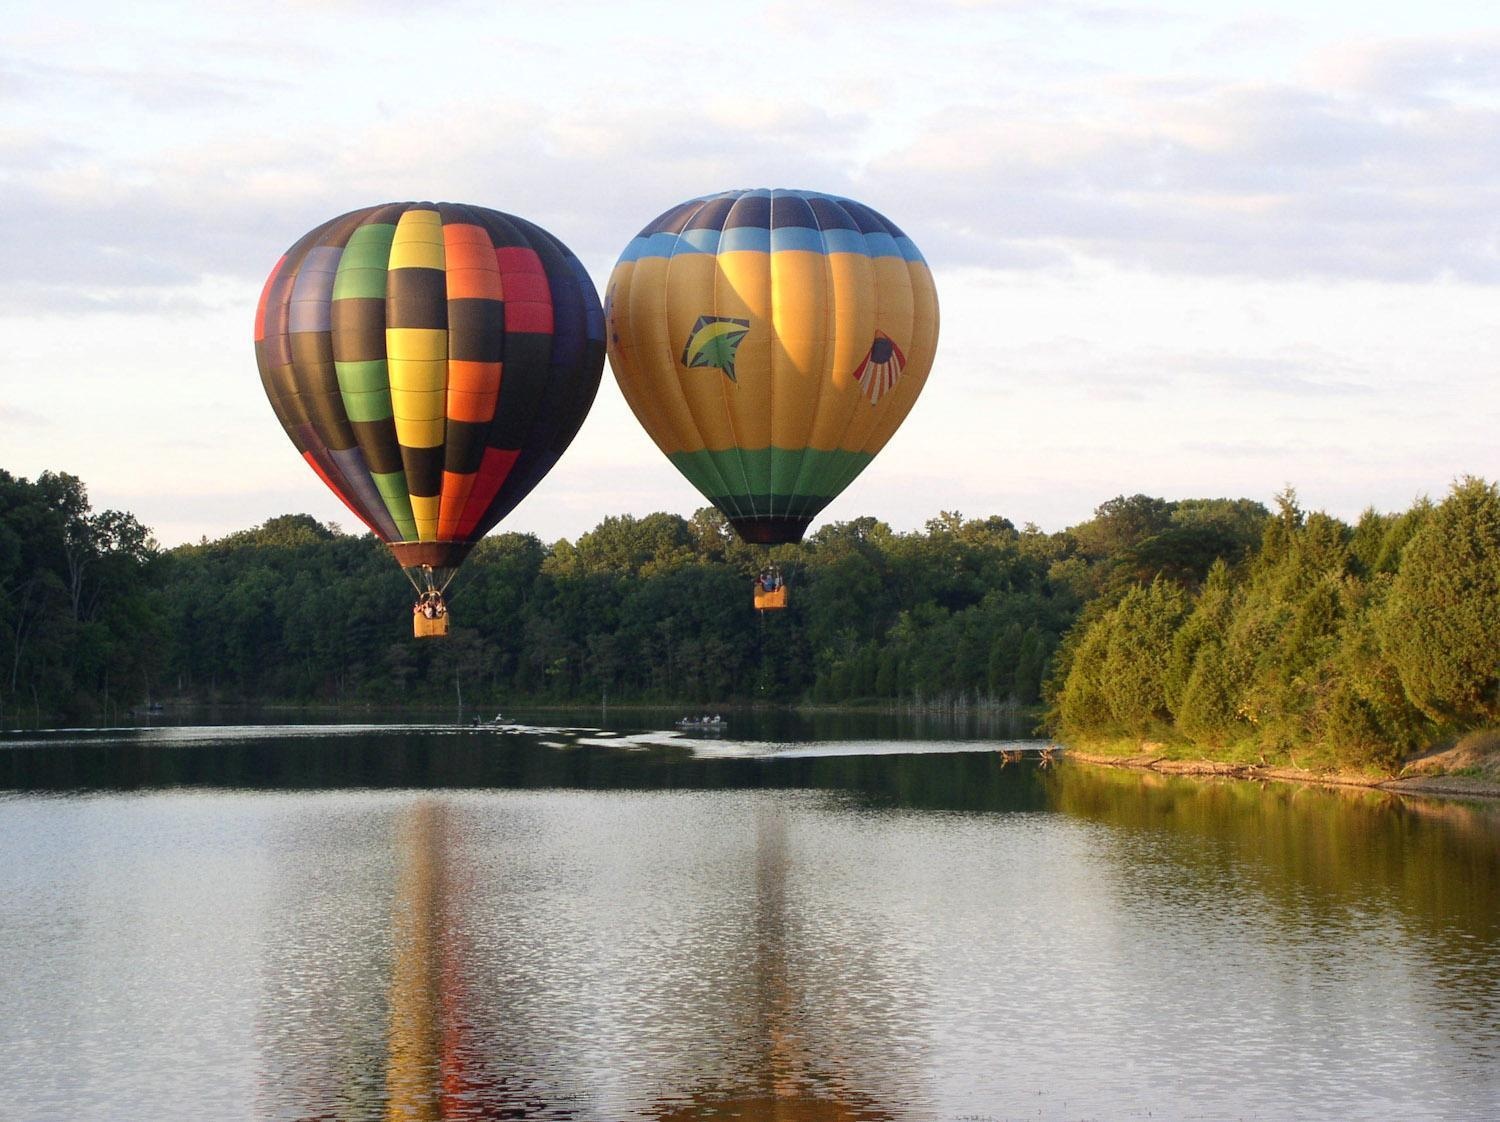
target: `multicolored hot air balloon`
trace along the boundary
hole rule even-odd
[[[328,487],[390,548],[426,603],[442,609],[441,592],[474,543],[517,505],[555,464],[580,427],[596,395],[604,357],[603,318],[596,290],[580,262],[557,238],[524,219],[475,206],[407,202],[363,208],[326,222],[297,241],[273,268],[262,293],[255,323],[255,350],[264,386],[274,412],[296,448]]]
[[[609,282],[606,303],[609,358],[625,398],[648,433],[685,476],[725,515],[744,541],[769,544],[800,541],[811,520],[869,464],[906,416],[928,378],[938,335],[938,299],[930,271],[913,242],[879,212],[852,200],[813,192],[777,189],[733,191],[697,198],[672,208],[644,228],[622,253]]]

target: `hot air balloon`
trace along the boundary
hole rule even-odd
[[[913,242],[885,217],[859,202],[806,190],[734,190],[689,200],[663,213],[629,243],[613,271],[607,291],[606,316],[611,364],[626,400],[650,436],[685,476],[721,511],[744,541],[766,545],[800,541],[812,519],[867,466],[907,415],[927,379],[938,336],[938,306],[931,272]]]
[[[299,239],[274,266],[261,295],[255,323],[255,350],[264,387],[275,414],[300,454],[324,482],[391,550],[419,594],[413,617],[417,635],[446,633],[448,619],[443,594],[456,569],[478,540],[517,505],[550,470],[577,433],[595,397],[604,362],[603,318],[596,290],[580,262],[556,237],[524,219],[476,206],[407,202],[368,207],[330,220]]]

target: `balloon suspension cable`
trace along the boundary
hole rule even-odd
[[[445,567],[435,569],[431,566],[423,565],[403,568],[403,573],[419,596],[435,593],[447,600],[446,592],[457,571],[456,567]]]

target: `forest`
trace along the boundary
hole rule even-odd
[[[718,511],[609,517],[573,542],[500,532],[479,544],[451,589],[452,633],[445,641],[412,640],[409,585],[380,542],[295,513],[216,539],[162,550],[129,512],[93,511],[81,480],[60,472],[25,480],[0,471],[0,727],[118,718],[150,701],[364,706],[655,703],[679,705],[818,704],[1035,709],[1055,734],[1080,741],[1156,738],[1257,758],[1311,752],[1332,763],[1386,766],[1443,734],[1500,721],[1500,496],[1492,483],[1463,479],[1444,500],[1390,515],[1369,511],[1354,525],[1301,509],[1289,491],[1271,509],[1253,500],[1119,496],[1101,504],[1087,521],[1058,532],[944,511],[909,533],[869,517],[825,524],[800,545],[772,549],[792,591],[788,610],[760,615],[751,608],[751,581],[766,553],[740,543]]]
[[[1070,741],[1144,740],[1190,746],[1201,756],[1245,761],[1389,771],[1422,749],[1467,732],[1500,725],[1500,488],[1473,477],[1459,480],[1440,504],[1423,500],[1401,514],[1366,513],[1353,525],[1301,509],[1291,491],[1280,495],[1255,551],[1237,565],[1227,558],[1214,562],[1203,580],[1179,580],[1164,571],[1087,604],[1057,652],[1050,682],[1051,727]]]

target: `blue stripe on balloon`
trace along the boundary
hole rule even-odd
[[[671,232],[662,232],[645,237],[638,236],[627,246],[620,259],[622,261],[635,261],[651,257],[669,257],[678,241],[678,234]]]
[[[771,252],[784,251],[808,251],[820,253],[825,252],[824,239],[817,229],[801,226],[784,226],[775,228],[771,231],[770,246]]]
[[[724,231],[719,246],[718,253],[724,253],[740,251],[771,252],[771,233],[766,227],[756,227],[732,227]]]
[[[827,253],[853,253],[863,255],[868,253],[865,236],[856,230],[833,227],[829,227],[820,232]]]
[[[373,480],[365,456],[357,446],[346,450],[330,450],[330,456],[345,478],[355,504],[389,541],[401,541],[403,536],[395,524]]]
[[[705,228],[687,229],[682,233],[674,250],[676,254],[689,253],[703,253],[712,254],[718,251],[721,239],[721,230]]]
[[[895,236],[880,230],[867,232],[830,226],[820,229],[798,226],[778,227],[773,230],[753,226],[730,228],[724,231],[705,228],[686,229],[680,233],[668,231],[639,235],[630,242],[620,256],[620,263],[638,261],[647,258],[700,253],[798,251],[859,254],[873,258],[898,257],[908,262],[926,264],[925,259],[910,238],[903,234]],[[702,202],[719,198],[773,195],[768,190],[732,191],[703,197]],[[826,200],[843,205],[850,201],[838,196],[808,191],[779,193]]]
[[[908,262],[925,264],[925,260],[913,241],[908,237],[904,235],[895,239],[896,244],[903,258]]]
[[[639,260],[641,256],[641,251],[649,240],[643,236],[637,236],[630,241],[620,255],[619,263],[632,262]]]
[[[299,267],[291,295],[288,310],[288,331],[293,332],[325,332],[331,330],[331,297],[339,261],[344,248],[324,246],[310,250]]]

